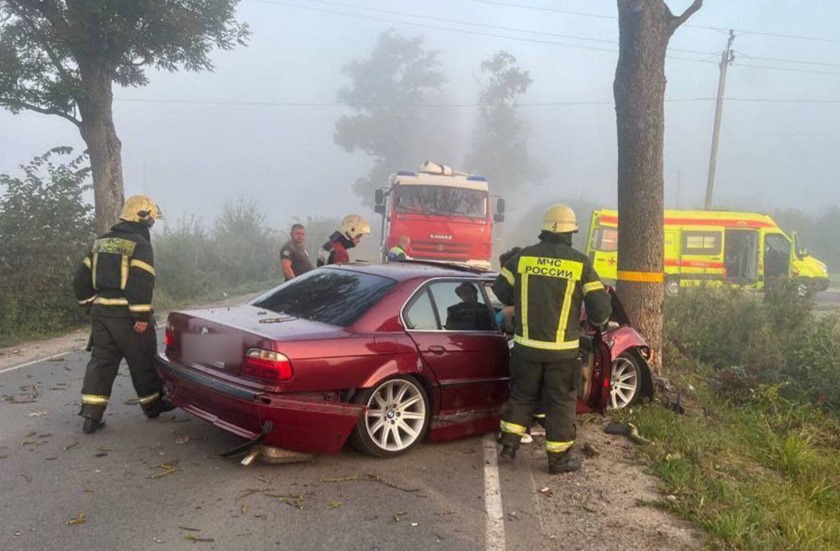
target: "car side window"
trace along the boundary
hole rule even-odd
[[[404,312],[404,317],[407,329],[418,330],[440,330],[438,322],[428,289],[424,289],[421,293],[419,293],[407,307]]]
[[[431,284],[429,289],[433,297],[439,319],[443,321],[443,328],[447,330],[460,331],[495,331],[496,327],[489,308],[479,287],[480,282],[474,281],[456,281],[438,281]]]

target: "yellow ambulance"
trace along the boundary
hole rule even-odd
[[[665,292],[671,296],[676,295],[681,286],[697,285],[705,282],[717,285],[727,283],[757,290],[763,289],[767,281],[784,277],[792,278],[801,284],[803,290],[814,292],[823,291],[830,287],[826,264],[809,255],[808,250],[799,247],[795,231],[789,238],[770,216],[748,212],[666,210],[664,214],[665,246]],[[615,281],[617,269],[618,220],[617,211],[603,209],[594,211],[591,220],[586,251],[601,278]]]

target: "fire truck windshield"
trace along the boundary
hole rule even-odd
[[[458,216],[473,218],[487,218],[487,192],[483,191],[444,186],[411,185],[409,186],[397,186],[395,193],[395,204],[394,209],[396,213],[417,213],[427,215]]]

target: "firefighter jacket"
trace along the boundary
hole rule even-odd
[[[513,350],[530,360],[544,362],[560,361],[577,357],[581,324],[581,306],[585,302],[587,318],[592,326],[602,326],[608,322],[611,312],[611,300],[587,256],[571,248],[571,235],[542,232],[538,244],[523,249],[519,255],[508,261],[493,285],[493,291],[504,304],[514,305],[516,322]]]
[[[91,316],[114,317],[129,317],[137,321],[150,321],[152,314],[152,298],[155,281],[153,253],[148,226],[141,223],[122,221],[112,227],[111,231],[95,240],[91,249],[77,270],[74,280],[74,293],[80,304],[90,308]]]
[[[340,232],[336,231],[330,237],[330,238],[319,250],[317,266],[340,263],[348,263],[350,259],[348,250],[354,247],[355,243],[349,239]]]

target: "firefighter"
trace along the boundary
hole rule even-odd
[[[352,214],[344,217],[338,230],[333,233],[327,242],[323,245],[319,251],[317,265],[320,266],[339,263],[345,263],[350,261],[349,250],[357,245],[365,235],[370,235],[371,231],[369,223],[362,217],[358,215]]]
[[[572,248],[572,235],[579,230],[573,210],[565,205],[554,205],[546,211],[538,244],[524,248],[519,255],[509,260],[494,283],[493,291],[504,304],[514,304],[516,322],[511,363],[512,382],[510,396],[502,412],[499,440],[503,447],[499,457],[514,460],[522,437],[529,428],[542,393],[545,410],[546,446],[550,474],[575,471],[581,468],[580,460],[569,455],[576,437],[575,410],[582,368],[579,352],[581,305],[585,303],[588,322],[598,328],[608,322],[611,312],[611,301],[588,257]]]
[[[90,360],[87,366],[82,389],[82,403],[80,415],[84,417],[83,432],[90,434],[104,427],[103,415],[110,399],[112,388],[121,360],[125,358],[142,409],[147,417],[156,418],[162,413],[174,409],[174,405],[164,398],[162,380],[158,377],[153,362],[157,347],[155,327],[151,302],[155,281],[155,272],[152,247],[150,241],[150,229],[161,216],[161,210],[151,198],[144,196],[132,196],[127,199],[119,216],[120,220],[110,231],[95,240],[91,249],[77,270],[74,280],[74,289],[77,300],[88,309],[91,319]]]
[[[388,262],[399,262],[404,261],[409,258],[409,253],[411,241],[410,237],[406,235],[403,235],[398,238],[397,244],[388,251],[387,258]]]

